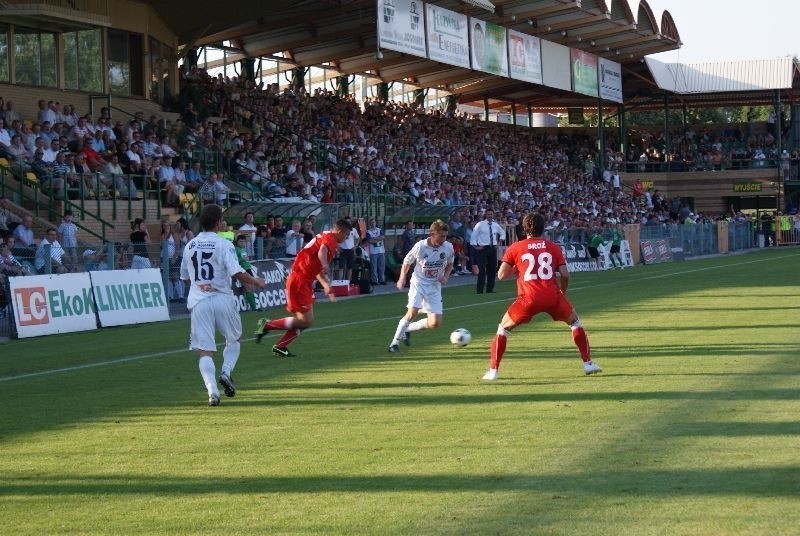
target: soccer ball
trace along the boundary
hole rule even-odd
[[[459,347],[464,347],[468,345],[471,341],[471,333],[466,329],[462,328],[458,328],[451,333],[450,337],[450,341],[454,346]]]

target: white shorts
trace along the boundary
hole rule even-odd
[[[437,314],[443,314],[443,306],[441,288],[441,284],[437,281],[430,282],[421,280],[414,276],[411,277],[408,295],[408,307],[418,308],[422,313]]]
[[[216,351],[215,329],[219,331],[227,341],[233,342],[239,340],[242,334],[241,318],[238,312],[235,299],[231,294],[218,293],[197,302],[191,310],[190,350]]]

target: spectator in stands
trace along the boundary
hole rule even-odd
[[[197,126],[198,120],[198,112],[196,111],[192,102],[188,102],[186,107],[182,116],[183,121],[189,129],[193,129]]]
[[[218,174],[213,172],[208,175],[206,182],[199,188],[198,193],[204,203],[214,203],[223,206],[227,206],[227,195],[229,191],[228,187],[218,180]]]
[[[180,196],[183,192],[183,186],[177,183],[175,179],[175,171],[172,165],[172,159],[168,157],[163,159],[163,164],[158,169],[158,179],[160,187],[164,195],[164,199],[167,206],[178,207],[179,205]],[[156,158],[156,161],[160,161],[160,158]]]
[[[77,239],[78,228],[73,221],[73,212],[67,209],[64,213],[62,222],[57,229],[58,240],[62,247],[64,252],[63,261],[69,271],[74,270],[77,265],[78,258],[77,253],[77,248],[78,244]]]
[[[12,101],[7,101],[5,105],[5,111],[3,115],[4,120],[9,123],[13,123],[15,121],[21,121],[21,118],[14,108],[14,105]]]
[[[140,218],[136,218],[131,224],[131,228],[130,241],[132,245],[132,252],[133,256],[131,262],[131,269],[139,269],[150,268],[151,264],[149,256],[149,247],[151,242],[148,230],[144,220]]]
[[[125,175],[124,171],[119,162],[119,157],[117,153],[113,153],[110,158],[104,169],[104,173],[108,176],[123,199],[139,200],[137,188],[130,175]]]
[[[0,156],[4,156],[8,155],[8,151],[11,145],[11,137],[8,131],[5,127],[5,123],[3,119],[0,119]]]
[[[345,240],[339,245],[339,261],[337,269],[337,279],[350,281],[352,276],[352,271],[355,257],[354,252],[355,246],[360,243],[359,231],[353,226],[351,218],[347,215],[343,220],[350,226],[350,230]]]
[[[138,161],[131,161],[128,175],[138,190],[145,189],[152,191],[155,189],[154,185],[150,181],[146,170],[142,168]]]
[[[386,283],[385,278],[386,265],[385,260],[385,245],[384,247],[385,236],[383,230],[377,226],[377,221],[375,217],[369,217],[365,237],[368,241],[369,247],[369,259],[371,267],[370,281],[374,285],[383,285]]]
[[[201,170],[201,162],[198,160],[194,160],[190,168],[186,172],[186,180],[185,191],[191,193],[196,193],[205,180]]]
[[[68,272],[69,270],[64,261],[64,250],[57,238],[57,230],[54,228],[48,228],[46,234],[40,241],[38,248],[36,249],[34,265],[39,274],[50,273],[56,273],[60,274]],[[47,261],[49,255],[51,271],[47,270]]]
[[[0,198],[0,239],[6,239],[11,236],[16,227],[24,221],[20,217],[10,210],[10,200],[4,196]]]
[[[28,151],[23,142],[21,135],[15,134],[11,139],[10,145],[6,149],[6,156],[12,165],[18,166],[23,169],[27,168],[26,161],[28,157]]]
[[[257,228],[254,223],[254,213],[250,211],[245,213],[244,222],[238,229],[237,234],[244,234],[247,238],[246,247],[246,251],[250,259],[252,259],[254,254],[254,246]]]
[[[173,230],[173,226],[170,222],[168,217],[163,217],[161,222],[160,241],[163,253],[165,249],[168,262],[169,286],[167,293],[170,302],[182,302],[184,299],[184,285],[180,278],[180,268],[179,251],[180,238],[177,229]]]
[[[304,244],[304,240],[302,230],[302,223],[298,220],[293,220],[290,229],[286,231],[285,240],[285,255],[292,258],[295,257]]]
[[[5,242],[0,242],[0,271],[7,276],[20,276],[31,275],[29,269],[18,261],[11,252],[10,249],[9,244]]]
[[[78,140],[86,140],[91,134],[84,117],[79,117],[76,124],[71,128],[69,134],[68,138],[73,141]]]
[[[55,112],[50,107],[53,103],[53,101],[48,102],[47,100],[42,99],[38,101],[39,112],[38,110],[38,122],[41,124],[47,121],[51,124],[55,122],[56,118]]]

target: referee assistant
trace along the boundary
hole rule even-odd
[[[505,237],[505,231],[494,219],[494,212],[490,210],[485,210],[484,219],[475,225],[470,242],[477,252],[477,262],[479,270],[477,281],[477,293],[482,294],[485,288],[487,293],[492,293],[494,288],[498,266],[497,246]]]

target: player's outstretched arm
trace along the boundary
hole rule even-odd
[[[516,267],[506,262],[502,262],[498,271],[497,276],[498,280],[503,280],[513,275],[516,271]]]
[[[254,277],[247,272],[239,272],[232,277],[238,281],[246,285],[251,285],[260,288],[266,288],[266,280],[262,278],[258,277]]]

